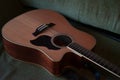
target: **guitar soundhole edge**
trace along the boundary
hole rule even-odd
[[[61,34],[62,35],[58,35],[52,38],[52,42],[56,47],[60,47],[59,48],[68,46],[71,42],[72,44],[72,38],[70,36]]]

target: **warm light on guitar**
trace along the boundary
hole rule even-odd
[[[2,31],[3,40],[6,51],[13,57],[20,60],[37,64],[41,65],[47,69],[50,72],[56,75],[58,75],[62,69],[66,66],[73,66],[75,67],[71,61],[70,63],[71,58],[70,54],[75,55],[76,59],[75,60],[81,59],[81,57],[83,57],[89,61],[95,64],[101,68],[109,72],[119,78],[120,78],[120,69],[115,65],[106,60],[94,53],[90,51],[94,46],[95,46],[96,42],[95,38],[89,34],[82,31],[78,30],[71,26],[65,18],[56,12],[55,11],[47,10],[34,10],[29,12],[28,12],[21,15],[8,22],[3,28]]]

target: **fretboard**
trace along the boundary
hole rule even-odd
[[[120,78],[120,68],[119,68],[115,65],[106,60],[94,53],[88,50],[76,43],[72,43],[67,46],[72,52],[73,52],[78,55],[83,57],[92,62],[98,66],[102,68],[111,73],[119,78]]]

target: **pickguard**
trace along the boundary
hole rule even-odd
[[[36,46],[43,46],[48,48],[49,49],[57,50],[61,48],[59,48],[54,46],[51,42],[51,37],[46,35],[41,35],[43,36],[40,36],[37,38],[33,40],[30,40],[30,43]]]

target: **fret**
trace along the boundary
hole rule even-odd
[[[76,54],[80,53],[79,54],[83,55],[83,57],[89,60],[99,66],[111,73],[120,78],[120,69],[115,65],[106,60],[94,53],[88,50],[76,43],[70,43],[68,46],[68,48],[72,49],[74,51],[78,53]]]

